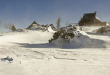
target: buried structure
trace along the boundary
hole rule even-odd
[[[90,25],[99,26],[106,26],[108,24],[105,22],[100,21],[97,17],[97,12],[96,11],[93,13],[87,13],[83,15],[83,19],[82,17],[78,24],[80,26],[92,26]]]
[[[35,21],[26,29],[34,28],[38,28],[40,25],[35,22],[37,21]]]

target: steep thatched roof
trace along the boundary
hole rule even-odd
[[[103,25],[104,23],[100,21],[97,17],[97,13],[95,12],[93,13],[88,13],[84,14],[82,19],[80,20],[78,24],[80,25],[78,26],[89,25]]]
[[[32,27],[35,27],[37,26],[38,27],[39,26],[36,22],[35,20],[28,28],[25,29],[28,29]],[[35,26],[35,25],[36,25],[36,26]]]
[[[95,18],[96,14],[97,13],[86,13],[88,14],[84,14],[83,19],[84,20],[93,20]]]
[[[37,24],[35,20],[31,25],[33,24]]]

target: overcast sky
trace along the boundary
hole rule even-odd
[[[97,17],[102,21],[108,21],[109,23],[110,19],[110,0],[0,0],[0,20],[4,23],[10,23],[10,22],[14,24],[16,27],[17,28],[25,28],[29,26],[34,20],[38,23],[39,22],[41,24],[52,24],[53,22],[54,26],[56,26],[56,22],[59,16],[60,18],[61,16],[61,26],[65,26],[66,24],[66,22],[71,23],[78,23],[81,17],[83,17],[83,14],[86,13],[94,13],[92,12],[97,11]]]

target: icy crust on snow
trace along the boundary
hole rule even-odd
[[[67,48],[106,48],[106,42],[105,42],[101,40],[96,39],[92,39],[88,36],[84,35],[81,35],[81,33],[76,33],[74,38],[70,39],[72,38],[70,38],[69,42],[65,42],[65,40],[61,38],[56,39],[58,40],[53,40],[52,43],[52,45],[56,46],[54,47]],[[74,31],[74,33],[75,33],[75,32]],[[79,36],[79,37],[78,38],[78,36]]]

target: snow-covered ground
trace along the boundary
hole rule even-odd
[[[80,39],[74,39],[75,42],[73,43],[65,45],[63,45],[67,47],[61,47],[60,44],[61,46],[60,42],[57,46],[53,46],[57,44],[48,43],[48,41],[51,37],[52,38],[54,31],[50,28],[47,29],[49,30],[44,32],[40,30],[28,30],[24,32],[14,32],[4,33],[0,34],[0,75],[110,75],[110,36],[106,35],[98,35],[91,32],[96,29],[98,28],[94,27],[83,27],[82,31],[80,32],[84,35],[81,37],[78,38]],[[69,46],[72,44],[73,46],[74,47]],[[95,47],[94,45],[95,43]]]

